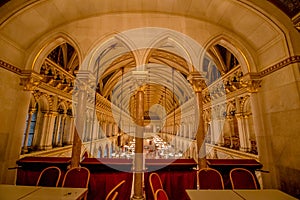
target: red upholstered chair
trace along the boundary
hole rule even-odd
[[[203,168],[198,171],[197,172],[197,180],[199,184],[199,188],[202,189],[224,189],[224,184],[223,179],[219,171],[216,170],[212,168]]]
[[[242,168],[235,168],[230,171],[230,178],[232,189],[257,189],[257,186],[256,181],[254,176],[249,170]]]
[[[154,199],[155,200],[169,200],[167,193],[166,194],[165,190],[161,189],[159,189],[155,192]]]
[[[163,189],[163,187],[161,179],[159,175],[160,174],[158,174],[154,172],[150,174],[149,179],[151,190],[154,198],[155,196],[155,192],[159,189]]]
[[[36,186],[54,187],[57,187],[61,176],[61,171],[58,167],[54,166],[50,166],[42,170],[42,171],[39,176],[37,181]]]
[[[119,199],[118,196],[119,198],[118,194],[119,195],[121,187],[125,182],[125,180],[123,180],[119,183],[111,190],[110,191],[106,197],[105,200],[115,200]],[[120,196],[122,196],[121,194]]]
[[[88,188],[89,181],[90,177],[90,172],[87,168],[83,167],[73,167],[68,170],[65,175],[62,183],[62,187],[81,188]],[[85,200],[87,197],[87,193],[84,198]]]

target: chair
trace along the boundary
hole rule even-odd
[[[154,199],[155,200],[169,200],[168,196],[164,189],[159,189],[155,192]]]
[[[90,172],[87,168],[83,167],[73,167],[68,170],[65,175],[62,183],[62,187],[81,188],[88,188],[89,181],[90,177]],[[84,198],[85,199],[87,199],[87,193]]]
[[[230,180],[232,188],[233,189],[257,189],[257,186],[256,181],[254,176],[249,170],[242,168],[235,168],[231,170],[229,176],[230,174]]]
[[[106,197],[105,200],[116,200],[120,191],[121,186],[125,183],[125,180],[123,180],[119,183],[111,190],[110,191]]]
[[[58,167],[54,166],[50,166],[42,170],[39,176],[37,181],[36,186],[54,187],[57,187],[61,176],[61,171]]]
[[[154,198],[155,196],[155,194],[158,189],[163,189],[163,187],[161,179],[159,175],[160,174],[158,174],[154,172],[150,174],[149,179],[151,190]]]
[[[219,171],[216,170],[212,168],[203,168],[198,171],[197,172],[197,179],[199,186],[200,189],[224,189],[224,184],[223,179]]]

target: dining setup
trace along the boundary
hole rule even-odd
[[[42,200],[40,199],[47,200],[55,200],[59,199],[64,200],[79,200],[83,198],[89,190],[86,188],[74,188],[52,187],[33,186],[13,185],[9,185],[1,184],[0,187],[0,199],[3,200]]]
[[[134,183],[133,174],[131,170],[132,163],[132,159],[105,159],[85,158],[80,163],[80,167],[76,167],[68,168],[69,158],[56,158],[28,157],[18,161],[19,166],[17,180],[15,185],[0,184],[0,200],[7,200],[99,200],[129,200],[132,196],[132,190]],[[263,200],[267,199],[278,200],[294,200],[295,198],[277,189],[262,189],[251,169],[262,167],[260,164],[252,160],[217,160],[207,160],[208,166],[204,168],[199,169],[196,162],[192,159],[145,159],[145,163],[146,171],[143,172],[143,192],[146,200],[199,200],[203,199],[224,200]],[[118,170],[117,167],[122,167],[123,171]]]
[[[216,200],[270,200],[295,200],[297,199],[279,190],[275,189],[266,189],[252,190],[246,189],[248,190],[186,190],[186,192],[191,200],[211,199]]]

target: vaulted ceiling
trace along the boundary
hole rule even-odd
[[[241,12],[242,8],[237,4],[230,6],[220,6],[220,8],[226,8],[226,13],[220,12],[213,12],[217,4],[221,4],[226,1],[219,0],[212,3],[194,0],[186,1],[187,7],[179,7],[184,4],[172,4],[176,1],[165,1],[161,4],[154,0],[155,5],[151,5],[147,1],[143,1],[144,4],[138,5],[127,4],[116,1],[101,1],[92,1],[95,8],[89,6],[79,5],[75,6],[62,4],[58,1],[53,0],[47,14],[43,15],[45,8],[43,5],[36,5],[36,9],[31,12],[21,13],[18,9],[12,10],[17,17],[6,16],[11,19],[11,24],[1,30],[4,36],[25,49],[29,48],[30,44],[44,32],[48,32],[51,28],[60,26],[61,24],[91,17],[91,15],[100,15],[109,12],[125,12],[128,10],[132,12],[168,12],[193,18],[198,18],[204,20],[210,20],[216,24],[221,25],[225,27],[232,26],[232,30],[242,35],[251,35],[251,27],[256,27],[260,24],[267,26],[262,20],[261,24],[258,19],[253,20],[252,26],[235,26],[234,17],[228,17],[228,14],[233,8],[243,14],[248,14],[250,19],[253,15],[249,12]],[[108,69],[104,74],[99,83],[99,93],[111,101],[111,93],[118,82],[120,88],[126,87],[126,77],[121,82],[123,72],[126,74],[131,68],[135,66],[135,60],[131,54],[125,54],[114,59]],[[146,102],[145,112],[149,111],[152,104],[166,105],[166,113],[172,112],[180,103],[174,98],[172,89],[178,90],[182,89],[175,84],[172,88],[172,82],[165,83],[169,84],[171,89],[154,84],[149,84],[145,90],[147,91],[145,96]],[[56,48],[52,52],[47,58],[47,62],[55,62],[61,66],[66,70],[72,72],[78,68],[79,59],[72,46],[65,44]],[[238,64],[238,61],[230,51],[217,43],[209,47],[208,54],[220,73],[225,74]],[[147,63],[158,64],[170,66],[179,71],[183,77],[187,78],[188,72],[185,66],[187,64],[183,58],[163,49],[156,49],[147,59]],[[300,5],[299,0],[267,0],[280,8],[290,19],[300,13]],[[66,84],[70,82],[69,78],[62,73],[58,73],[53,77],[57,81],[61,81],[65,84],[58,85],[53,81],[54,86],[66,91]],[[27,0],[13,1],[5,0],[0,2],[0,6],[10,3],[16,7],[22,4],[33,4],[38,0],[25,1]],[[260,45],[257,38],[253,37],[249,42],[255,49],[260,49]],[[40,72],[48,76],[49,72],[53,72],[46,63]],[[163,73],[152,66],[151,71],[158,76]],[[6,17],[0,15],[0,19],[3,17],[1,24],[4,28],[6,21]],[[23,16],[29,17],[36,20],[35,22],[31,21],[24,21]],[[124,101],[122,97],[122,90],[119,89],[118,98]],[[19,34],[18,29],[29,32]],[[271,33],[264,38],[273,39]],[[64,13],[68,6],[73,8]],[[112,2],[116,3],[117,7],[112,7]],[[166,71],[165,74],[171,74],[173,71]],[[58,14],[52,17],[51,13]],[[239,25],[246,21],[241,20]],[[166,5],[172,5],[168,9]],[[264,43],[269,43],[267,39]],[[77,9],[79,6],[83,9]],[[202,8],[205,3],[206,7]],[[243,15],[235,15],[243,17]],[[187,100],[187,97],[182,98]]]
[[[267,0],[272,3],[279,8],[287,15],[291,18],[292,18],[297,15],[300,11],[300,1],[298,0]],[[0,3],[0,7],[10,1],[11,0],[1,0]]]

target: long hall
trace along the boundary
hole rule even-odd
[[[0,156],[0,184],[33,186],[37,183],[39,175],[45,167],[56,166],[61,172],[58,185],[62,187],[67,170],[78,167],[86,167],[89,171],[89,187],[84,199],[105,199],[111,188],[124,179],[121,192],[129,199],[154,199],[150,177],[151,173],[158,173],[169,199],[189,199],[194,193],[186,190],[199,190],[202,181],[198,176],[202,169],[215,169],[222,175],[223,189],[231,191],[229,195],[247,198],[244,193],[232,193],[234,187],[230,175],[233,168],[247,168],[253,174],[257,190],[278,190],[300,199],[299,125],[300,113],[299,89],[300,49],[300,5],[297,1],[265,0],[165,0],[161,1],[135,0],[75,0],[42,0],[5,0],[0,3],[0,106]]]

